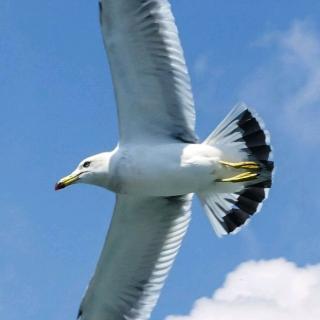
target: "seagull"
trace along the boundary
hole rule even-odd
[[[75,183],[87,183],[108,189],[116,194],[116,202],[110,227],[95,271],[80,306],[77,320],[140,320],[149,319],[188,227],[191,215],[191,204],[194,194],[198,197],[218,237],[238,232],[260,208],[271,186],[273,166],[269,135],[257,114],[242,103],[237,105],[204,141],[200,142],[195,132],[195,110],[190,81],[174,18],[168,0],[100,0],[99,5],[101,28],[110,66],[117,105],[119,124],[119,143],[114,150],[91,156],[83,160],[72,173],[57,182],[55,189],[59,190]]]

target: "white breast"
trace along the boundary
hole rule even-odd
[[[140,194],[151,196],[169,196],[193,193],[207,186],[214,180],[214,172],[217,159],[219,159],[219,150],[206,145],[196,144],[164,144],[160,145],[139,145],[132,147],[123,147],[119,149],[116,155],[117,159],[117,166],[113,168],[113,174],[114,186],[116,186],[116,192],[124,194]]]

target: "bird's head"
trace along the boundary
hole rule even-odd
[[[77,167],[72,173],[58,181],[55,186],[55,190],[59,190],[76,183],[85,183],[105,187],[107,183],[108,179],[109,166],[111,155],[112,154],[108,152],[104,152],[87,158],[81,161]]]

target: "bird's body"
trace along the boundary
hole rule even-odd
[[[257,115],[242,104],[235,107],[205,141],[199,143],[195,130],[195,111],[190,81],[172,12],[168,0],[99,0],[100,20],[104,43],[108,55],[118,109],[119,125],[119,144],[113,151],[101,153],[84,159],[70,175],[60,180],[56,185],[56,191],[77,182],[92,184],[108,189],[116,194],[116,203],[111,224],[97,267],[81,304],[78,315],[78,320],[148,320],[188,227],[191,214],[191,201],[194,194],[198,196],[213,227],[218,236],[237,232],[260,208],[271,186],[273,163],[270,159],[271,150],[268,135]]]
[[[201,144],[169,143],[162,143],[158,144],[141,145],[118,147],[110,155],[109,178],[104,187],[117,193],[121,194],[155,196],[174,196],[197,192],[207,188],[214,183],[217,176],[216,172],[217,167],[221,167],[218,162],[221,153],[217,148]]]

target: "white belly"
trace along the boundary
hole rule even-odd
[[[163,145],[147,146],[143,145],[126,148],[119,148],[116,157],[113,177],[114,181],[114,191],[119,193],[144,195],[149,196],[170,196],[179,195],[196,192],[209,186],[214,180],[214,174],[220,154],[219,150],[210,146],[199,144],[161,144]]]

